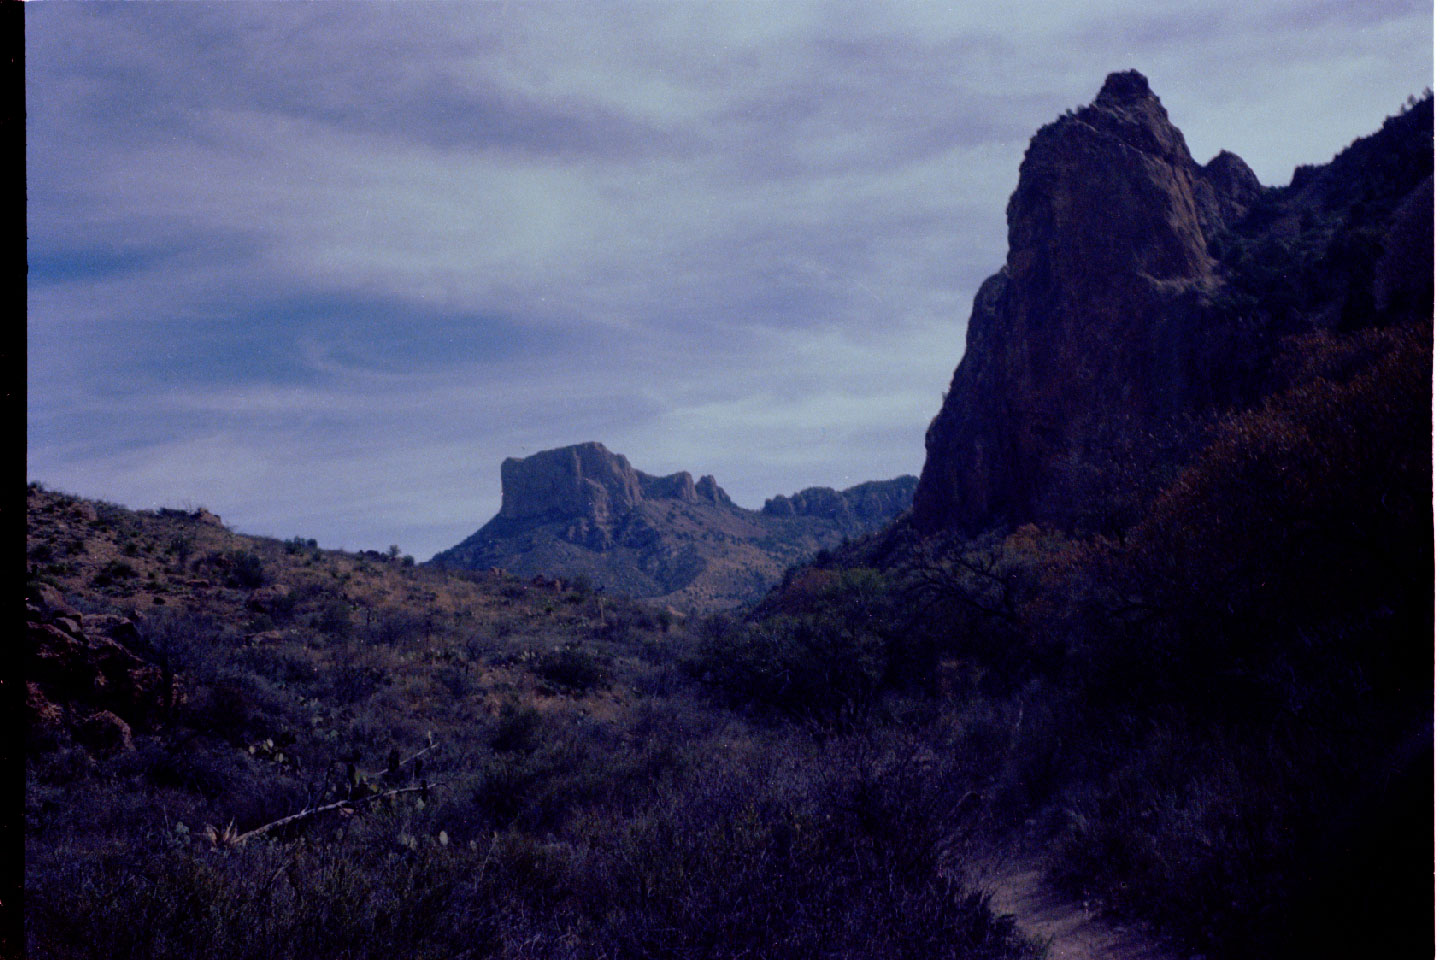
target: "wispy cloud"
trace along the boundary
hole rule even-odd
[[[535,3],[29,5],[26,10],[29,287],[29,472],[37,480],[134,504],[204,502],[241,528],[353,546],[399,544],[423,557],[464,537],[498,508],[498,461],[550,446],[598,438],[645,470],[711,472],[744,504],[814,483],[841,484],[920,470],[924,429],[960,355],[973,290],[1004,260],[1004,206],[1031,131],[1094,93],[1109,69],[1144,69],[1201,160],[1223,147],[1242,153],[1268,183],[1286,180],[1295,163],[1323,161],[1431,81],[1430,19],[1426,5],[1292,0],[1256,7],[1188,0],[1157,13],[1152,2],[1053,3],[1041,17],[1007,3]]]

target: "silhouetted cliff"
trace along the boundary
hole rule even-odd
[[[1265,190],[1240,158],[1226,151],[1200,167],[1143,76],[1133,71],[1110,75],[1093,104],[1044,126],[1032,139],[1008,207],[1009,249],[1006,265],[979,288],[967,330],[965,351],[943,405],[926,434],[927,459],[915,497],[914,522],[921,531],[952,529],[967,532],[1034,521],[1066,528],[1117,530],[1129,524],[1216,412],[1250,405],[1274,387],[1273,370],[1284,337],[1312,330],[1377,325],[1428,310],[1432,286],[1428,203],[1434,103],[1429,97],[1322,168],[1301,169],[1289,188]]]

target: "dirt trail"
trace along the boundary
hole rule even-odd
[[[995,914],[1011,914],[1024,935],[1050,945],[1046,960],[1182,960],[1181,956],[1143,932],[1091,914],[1084,905],[1057,894],[1044,883],[1042,869],[1034,863],[1011,863],[998,865],[982,871],[975,881],[976,886],[993,894],[989,905]]]

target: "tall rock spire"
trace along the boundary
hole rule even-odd
[[[1076,499],[1073,459],[1102,435],[1151,423],[1192,405],[1203,378],[1186,340],[1200,321],[1200,307],[1214,283],[1215,263],[1207,251],[1207,227],[1219,226],[1215,192],[1143,75],[1132,71],[1110,75],[1093,103],[1044,127],[1031,139],[1008,210],[1009,251],[1005,268],[980,287],[968,328],[966,350],[940,412],[926,433],[927,458],[915,499],[914,522],[923,530],[957,528],[970,533],[998,523],[1038,520],[1066,524],[1068,505]]]

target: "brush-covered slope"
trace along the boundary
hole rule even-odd
[[[710,475],[695,481],[688,472],[655,477],[633,469],[627,460],[597,443],[585,443],[502,462],[502,504],[499,514],[472,536],[431,559],[438,568],[501,569],[520,575],[578,576],[613,593],[652,599],[685,611],[713,611],[755,599],[780,579],[786,569],[845,539],[877,529],[907,509],[917,480],[912,476],[868,483],[842,491],[815,487],[789,497],[774,497],[759,512],[736,506]]]
[[[913,737],[832,738],[818,747],[809,730],[762,729],[712,702],[688,662],[697,646],[685,627],[646,607],[574,588],[422,567],[372,552],[352,553],[234,533],[205,511],[133,511],[31,487],[28,493],[26,616],[21,654],[29,702],[24,741],[24,942],[5,942],[5,956],[197,960],[351,958],[836,957],[926,956],[954,960],[1019,960],[1036,955],[983,901],[958,889],[940,861],[950,830],[952,764],[912,765]]]
[[[792,576],[725,639],[716,660],[735,701],[796,716],[862,717],[899,691],[924,687],[964,721],[973,753],[977,827],[1007,856],[1035,856],[1067,893],[1169,932],[1183,956],[1293,958],[1434,955],[1432,823],[1434,580],[1431,437],[1433,330],[1433,98],[1427,95],[1322,166],[1299,169],[1289,187],[1260,190],[1235,157],[1197,166],[1141,76],[1113,74],[1094,104],[1037,132],[1011,202],[1008,266],[980,290],[953,386],[927,436],[927,459],[911,522],[903,521]]]

